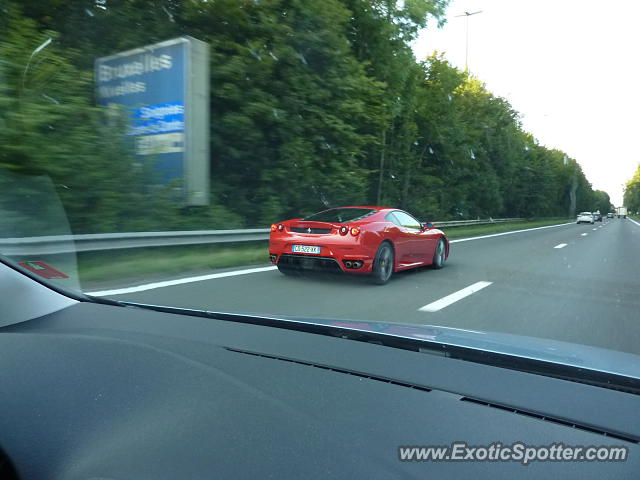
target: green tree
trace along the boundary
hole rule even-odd
[[[631,179],[626,183],[624,193],[623,202],[625,207],[631,212],[635,213],[640,212],[640,165],[639,165]]]
[[[613,211],[613,206],[610,200],[609,194],[603,191],[599,190],[594,190],[593,195],[594,211],[599,211],[603,215]]]
[[[229,227],[242,225],[241,219],[218,206],[194,211],[180,208],[173,197],[171,186],[156,189],[148,185],[147,174],[151,166],[133,157],[125,139],[128,118],[120,112],[109,112],[95,106],[93,96],[94,88],[92,71],[74,64],[75,53],[63,48],[59,33],[49,30],[38,31],[38,22],[23,16],[19,5],[8,3],[1,21],[3,36],[0,40],[0,59],[0,63],[0,167],[49,176],[57,187],[75,233],[184,228],[213,228],[217,225]],[[20,209],[20,202],[29,199],[28,191],[14,207]]]
[[[577,209],[591,210],[606,204],[605,192],[594,192],[577,162],[562,152],[542,146],[522,127],[519,115],[505,99],[492,94],[481,81],[451,66],[442,55],[435,54],[419,64],[412,54],[411,43],[431,19],[442,24],[447,0],[329,0],[319,3],[300,0],[219,0],[215,2],[171,0],[115,0],[103,3],[92,0],[44,0],[21,5],[12,2],[0,21],[4,33],[0,55],[0,91],[0,163],[43,170],[58,183],[77,232],[140,229],[206,228],[265,225],[283,217],[297,217],[328,206],[361,203],[401,206],[426,219],[445,218],[562,216]],[[96,57],[185,34],[207,41],[211,47],[211,171],[213,206],[204,208],[180,208],[172,194],[172,185],[152,188],[147,176],[153,165],[130,154],[122,138],[127,119],[121,115],[113,117],[94,105],[92,71]],[[52,43],[31,56],[50,37]],[[632,199],[636,187],[630,186],[627,196]]]

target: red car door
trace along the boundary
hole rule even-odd
[[[393,218],[392,220],[399,228],[398,242],[396,247],[399,263],[406,265],[425,262],[429,251],[429,245],[428,238],[425,234],[419,221],[407,213],[399,210],[392,213]]]
[[[396,264],[405,264],[409,262],[408,258],[411,252],[410,243],[410,239],[406,234],[405,230],[400,223],[399,219],[395,217],[394,213],[390,213],[386,215],[385,220],[392,223],[392,225],[385,229],[388,237],[393,241],[395,249],[395,257]]]

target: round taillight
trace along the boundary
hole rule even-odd
[[[278,231],[282,232],[284,230],[284,226],[281,224],[279,224],[277,228],[278,228]]]
[[[276,231],[277,227],[275,224],[272,224],[271,226],[271,230],[272,232]]]
[[[344,226],[342,226],[339,230],[340,235],[347,235],[348,231],[349,231],[348,227]]]
[[[350,230],[352,236],[356,236],[359,235],[360,231],[360,229],[356,227],[351,228],[351,232]]]

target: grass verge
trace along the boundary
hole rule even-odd
[[[82,284],[86,291],[87,286],[115,280],[124,280],[147,279],[154,276],[182,275],[191,272],[204,272],[217,269],[244,265],[268,263],[268,246],[266,241],[260,242],[245,242],[233,245],[216,244],[115,250],[106,252],[78,252],[78,269]]]
[[[205,273],[215,269],[268,263],[268,248],[267,242],[247,242],[230,245],[217,244],[116,250],[103,252],[78,252],[78,268],[82,284],[85,290],[115,283],[142,281],[151,281],[161,277]],[[456,227],[443,229],[451,239],[483,235],[564,223],[570,220],[539,220],[501,223],[497,224]]]

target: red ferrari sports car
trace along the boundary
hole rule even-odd
[[[421,266],[429,265],[435,268],[442,268],[449,253],[449,242],[445,234],[428,223],[423,225],[411,215],[399,209],[382,207],[356,206],[327,209],[304,218],[293,219],[271,225],[269,248],[271,262],[284,274],[292,274],[304,270],[319,270],[371,275],[371,279],[378,284],[385,284],[394,272]]]

